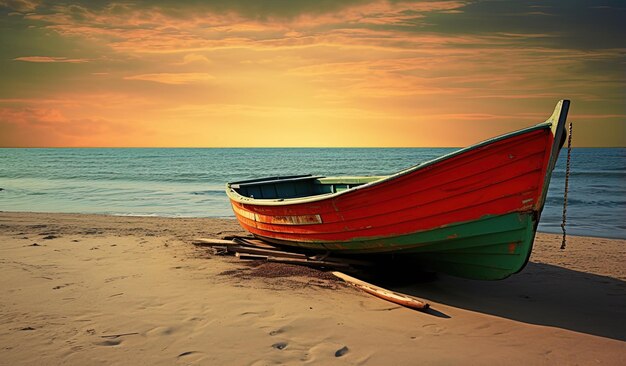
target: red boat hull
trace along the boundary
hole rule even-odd
[[[265,206],[232,202],[238,220],[247,231],[263,237],[286,240],[320,242],[350,241],[360,238],[406,235],[413,232],[426,230],[452,223],[476,220],[484,216],[536,210],[541,194],[553,136],[549,129],[541,129],[491,144],[467,154],[459,155],[389,181],[354,191],[325,201],[283,206]],[[275,222],[274,217],[318,217],[322,218],[320,223],[293,225]]]

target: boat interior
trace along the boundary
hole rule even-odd
[[[336,193],[385,178],[380,176],[344,177],[330,177],[307,175],[299,175],[295,176],[273,177],[229,183],[230,188],[234,190],[242,196],[257,199],[284,199],[297,198]]]

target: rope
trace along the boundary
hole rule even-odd
[[[566,173],[565,178],[564,200],[563,207],[562,223],[561,226],[563,233],[562,243],[560,249],[563,250],[566,248],[566,228],[565,230],[566,222],[567,205],[568,195],[568,186],[570,171],[571,150],[572,130],[572,124],[570,121],[569,125],[567,153]]]

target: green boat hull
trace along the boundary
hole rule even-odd
[[[479,219],[406,235],[330,243],[316,242],[299,242],[298,246],[314,250],[327,249],[339,254],[385,256],[385,251],[404,264],[410,263],[420,270],[426,269],[472,279],[491,280],[503,279],[523,269],[529,258],[532,248],[536,224],[535,215],[531,212],[484,217]],[[293,246],[292,242],[288,243],[269,238],[262,238],[278,244],[286,244]]]

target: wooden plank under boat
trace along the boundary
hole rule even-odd
[[[394,257],[408,258],[423,267],[463,277],[479,279],[503,279],[523,269],[529,258],[539,218],[544,205],[552,172],[566,136],[565,125],[569,104],[569,100],[561,100],[557,105],[551,117],[543,123],[491,139],[385,177],[330,177],[306,175],[266,178],[228,183],[226,191],[237,219],[243,228],[259,238],[276,244],[348,254],[370,254],[393,253]]]

